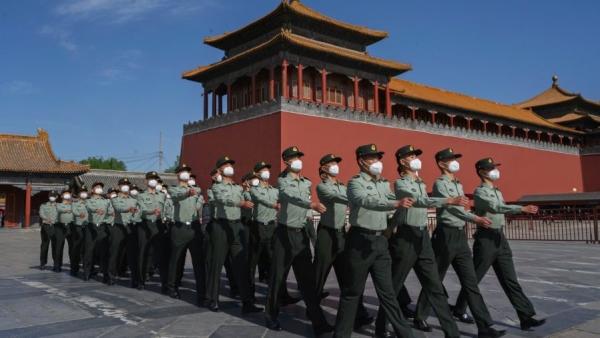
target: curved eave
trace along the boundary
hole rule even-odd
[[[342,58],[349,59],[353,61],[360,62],[385,69],[390,73],[399,74],[412,69],[410,65],[382,59],[371,56],[365,53],[314,40],[286,31],[283,31],[269,40],[248,50],[219,62],[209,65],[199,67],[193,70],[187,71],[182,74],[183,79],[195,81],[199,81],[198,77],[203,74],[244,59],[254,54],[264,50],[278,43],[287,43],[293,46],[331,55]]]
[[[288,13],[297,15],[301,17],[317,21],[334,26],[340,29],[345,30],[356,36],[360,36],[367,44],[372,44],[388,37],[388,33],[384,31],[371,29],[366,27],[346,23],[332,18],[310,8],[302,4],[298,1],[293,1],[289,2],[284,0],[272,11],[266,15],[234,31],[204,38],[203,42],[208,45],[221,49],[226,49],[234,45],[233,41],[237,39],[241,36],[250,32],[260,30],[268,21],[273,20],[278,16]]]
[[[554,123],[547,120],[532,111],[508,105],[501,104],[493,101],[474,97],[459,93],[415,83],[410,81],[398,79],[392,79],[391,86],[391,90],[394,94],[423,102],[433,103],[438,105],[477,113],[490,116],[501,119],[514,121],[527,124],[565,132],[575,134],[584,134],[577,130]]]

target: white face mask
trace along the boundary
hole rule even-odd
[[[148,182],[148,186],[152,188],[153,188],[157,187],[158,183],[158,181],[154,179],[150,179]]]
[[[258,186],[260,182],[259,183],[259,179],[255,178],[251,180],[251,185],[256,187],[257,186]]]
[[[223,179],[221,175],[220,174],[215,177],[215,181],[219,183],[222,182]]]
[[[195,180],[194,179],[190,179],[189,181],[188,179],[188,185],[193,186],[197,185],[196,184]]]
[[[185,171],[178,174],[180,175],[178,176],[180,180],[185,181],[189,180],[190,178],[190,173]]]
[[[88,193],[87,192],[84,192],[80,193],[80,198],[82,199],[86,199],[88,197]]]
[[[49,201],[54,202],[56,201],[56,197],[52,196],[50,198],[49,196]]]
[[[130,191],[130,187],[128,185],[124,185],[120,187],[120,191],[124,193],[126,193]]]
[[[160,192],[161,190],[162,192],[163,186],[161,184],[157,184],[155,188],[156,190]]]
[[[448,163],[448,171],[451,173],[455,173],[459,171],[460,169],[460,165],[458,161],[454,160],[452,160],[452,161]]]
[[[131,190],[130,194],[133,196],[134,196],[138,195],[138,191],[136,190]]]
[[[100,187],[98,187],[94,189],[94,193],[98,195],[101,195],[103,193],[103,189]]]
[[[336,165],[331,165],[328,170],[328,173],[332,176],[337,176],[339,173],[339,165],[335,164]]]
[[[64,194],[63,196],[63,200],[70,200],[71,198],[71,194]]]
[[[234,174],[234,168],[230,166],[228,166],[223,169],[223,175],[227,177],[232,177]]]
[[[260,178],[266,181],[267,180],[270,178],[270,172],[267,170],[263,171],[261,171],[260,174]]]
[[[500,171],[498,169],[494,169],[490,171],[489,171],[487,175],[487,176],[490,180],[495,181],[499,179],[500,177]]]
[[[301,160],[297,159],[294,159],[290,164],[290,169],[295,172],[298,172],[303,169],[302,168],[303,164]]]
[[[381,175],[383,170],[383,164],[381,161],[377,161],[369,165],[369,172],[373,175]]]
[[[409,162],[409,166],[411,171],[417,171],[421,170],[422,164],[421,160],[417,158],[415,158]]]
[[[112,199],[117,197],[117,194],[115,193],[111,193],[110,196],[111,200]]]

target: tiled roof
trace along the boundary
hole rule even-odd
[[[204,42],[209,45],[219,48],[224,41],[242,35],[247,32],[258,29],[271,19],[272,21],[275,17],[289,13],[294,14],[325,23],[349,31],[355,35],[361,35],[367,37],[373,43],[387,37],[388,33],[384,31],[376,30],[361,26],[351,24],[334,19],[304,5],[298,0],[282,0],[279,6],[269,13],[261,18],[249,24],[234,31],[225,33],[218,35],[204,38]]]
[[[127,178],[134,184],[143,189],[146,187],[145,178],[145,173],[141,172],[135,172],[111,170],[92,169],[88,172],[79,176],[80,181],[86,185],[88,189],[91,188],[92,184],[96,182],[101,182],[105,185],[105,189],[118,186],[118,181],[123,178]],[[169,186],[177,184],[177,178],[175,174],[169,173],[159,173],[159,175],[163,181]]]
[[[588,119],[597,123],[600,123],[600,116],[597,116],[592,114],[580,113],[573,112],[564,115],[560,117],[553,118],[549,118],[548,120],[554,123],[563,123],[575,121],[577,120]]]
[[[89,166],[76,163],[64,161],[57,159],[51,148],[47,131],[38,128],[38,135],[34,136],[13,135],[7,134],[0,134],[0,172],[30,173],[67,174],[79,174],[89,171]]]
[[[563,89],[557,84],[555,80],[550,88],[537,95],[532,98],[516,104],[514,105],[521,108],[529,108],[565,102],[578,99],[586,103],[596,106],[600,109],[600,102],[596,102],[591,100],[586,99],[578,93],[574,93],[567,91]]]
[[[182,74],[182,78],[193,80],[194,77],[211,70],[216,69],[243,59],[257,52],[265,49],[278,43],[287,43],[321,53],[330,54],[360,62],[390,69],[399,73],[412,69],[409,64],[400,63],[371,56],[365,52],[362,52],[311,39],[305,37],[283,29],[282,31],[267,41],[243,52],[213,64],[199,67],[193,70],[187,71]]]
[[[390,89],[397,95],[421,101],[430,102],[439,105],[471,111],[491,116],[498,118],[517,121],[542,127],[574,133],[580,133],[576,130],[553,123],[543,118],[532,111],[509,105],[502,104],[491,101],[441,89],[424,85],[401,79],[393,78],[390,84]]]

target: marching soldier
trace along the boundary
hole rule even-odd
[[[49,194],[49,200],[41,205],[39,211],[40,218],[42,222],[41,228],[40,265],[40,270],[45,270],[47,262],[48,251],[54,235],[54,226],[57,221],[57,217],[56,200],[59,195],[56,191],[51,191]],[[54,260],[54,246],[52,246],[51,251],[52,256]]]
[[[249,250],[250,274],[250,292],[254,297],[255,291],[255,280],[256,268],[260,263],[260,259],[264,254],[267,258],[267,264],[271,264],[272,260],[272,248],[271,244],[278,212],[280,206],[278,202],[278,189],[269,184],[271,165],[264,162],[257,162],[253,169],[256,176],[252,181],[250,191],[251,199],[254,205],[253,212],[253,220],[250,227]]]
[[[159,231],[159,224],[161,221],[161,214],[164,207],[165,200],[165,196],[156,189],[159,177],[155,171],[146,173],[145,177],[147,188],[144,192],[140,193],[138,199],[138,206],[142,222],[137,228],[138,253],[137,262],[137,269],[138,289],[144,289],[148,273],[148,267],[152,264],[151,251],[157,251],[159,256],[165,255],[164,248],[158,239]],[[160,275],[162,280],[167,275],[168,269],[166,265],[159,262]]]
[[[383,164],[381,160],[385,152],[378,151],[376,144],[367,144],[356,148],[356,158],[360,173],[352,178],[348,185],[347,193],[350,211],[350,227],[345,244],[345,251],[344,255],[346,271],[342,276],[345,282],[341,284],[342,292],[336,320],[335,337],[350,337],[352,332],[352,325],[355,320],[358,304],[363,293],[368,274],[370,273],[380,302],[380,307],[385,313],[398,337],[413,337],[413,333],[407,322],[402,316],[392,281],[390,252],[388,248],[388,241],[384,234],[387,228],[387,212],[401,208],[410,208],[413,202],[409,197],[396,200],[394,194],[390,191],[389,182],[382,178]],[[386,336],[386,330],[375,332],[376,337]]]
[[[56,209],[57,207],[58,222],[55,226],[54,239],[53,246],[54,250],[54,272],[61,272],[62,268],[64,245],[65,237],[69,236],[70,227],[74,219],[72,208],[72,193],[68,190],[64,190],[61,195],[61,202],[57,204]]]
[[[131,221],[128,227],[128,230],[126,242],[126,255],[127,260],[124,264],[128,265],[130,270],[131,286],[140,290],[144,288],[143,284],[140,280],[140,274],[138,261],[139,257],[138,232],[141,232],[142,220],[142,216],[138,201],[139,201],[140,191],[139,187],[135,184],[131,184],[130,192],[129,193],[130,197],[136,200],[135,212],[131,216]]]
[[[497,168],[500,164],[494,162],[492,158],[485,158],[478,161],[475,166],[477,174],[481,180],[481,185],[474,190],[474,213],[479,216],[488,218],[492,222],[488,227],[478,226],[474,235],[473,260],[477,281],[481,280],[492,266],[503,289],[517,313],[522,331],[545,324],[545,319],[540,320],[533,318],[536,313],[532,304],[524,293],[518,281],[512,257],[512,252],[508,242],[502,230],[505,224],[505,214],[517,214],[521,213],[534,214],[538,213],[538,207],[531,205],[522,206],[506,204],[502,194],[494,184],[500,177],[500,172]],[[467,306],[468,293],[463,286],[456,303],[455,312],[459,314],[464,314]]]
[[[111,202],[103,197],[104,191],[103,192],[104,184],[100,182],[95,182],[92,186],[91,197],[86,200],[86,207],[88,212],[89,218],[85,233],[85,238],[83,264],[83,270],[84,272],[83,279],[87,281],[91,276],[94,269],[94,262],[97,260],[102,271],[104,280],[108,282],[108,239],[109,231],[107,222],[109,215],[114,215],[114,211]]]
[[[244,200],[242,187],[233,182],[234,168],[235,161],[226,156],[218,160],[215,167],[222,176],[222,182],[212,187],[216,209],[216,219],[207,230],[210,237],[209,249],[211,260],[208,264],[207,295],[208,308],[212,311],[219,311],[218,305],[220,278],[221,271],[227,255],[231,255],[232,271],[239,287],[241,299],[243,304],[242,313],[246,314],[260,312],[262,308],[257,307],[249,293],[247,242],[245,244],[245,230],[241,222],[241,208],[253,208],[252,202]]]
[[[279,298],[281,290],[286,284],[285,275],[292,266],[307,309],[308,316],[312,323],[314,332],[317,336],[334,330],[327,322],[319,305],[319,298],[316,293],[314,270],[312,266],[312,258],[308,228],[312,226],[307,216],[310,209],[322,213],[326,211],[325,206],[318,202],[312,202],[310,196],[311,182],[301,175],[303,153],[295,146],[284,150],[281,156],[287,167],[278,179],[280,211],[279,224],[275,231],[273,242],[273,259],[271,267],[270,279],[266,310],[266,324],[269,329],[276,330],[282,330],[278,318],[280,309]]]
[[[194,272],[196,283],[197,304],[202,307],[206,301],[205,297],[206,291],[206,263],[206,244],[207,242],[205,229],[202,225],[204,205],[205,201],[201,189],[197,184],[195,175],[191,174],[187,184],[197,193],[197,198],[195,206],[197,217],[192,224],[194,231],[194,237],[191,244],[192,251],[196,258],[196,263]]]
[[[118,275],[119,266],[123,259],[125,253],[128,235],[131,230],[132,215],[136,212],[137,201],[129,195],[131,184],[127,178],[123,178],[118,181],[119,191],[118,195],[111,200],[115,213],[114,226],[110,226],[110,242],[109,265],[108,269],[109,275],[108,285],[113,285]],[[135,284],[131,286],[137,287]]]
[[[427,227],[427,208],[457,205],[464,206],[468,205],[468,199],[463,196],[444,198],[434,198],[428,197],[425,184],[417,175],[421,168],[421,162],[418,158],[422,151],[409,145],[398,149],[395,154],[400,177],[395,184],[396,199],[408,198],[413,201],[412,207],[408,209],[399,209],[394,216],[394,233],[390,239],[390,250],[392,258],[392,276],[397,295],[403,285],[410,270],[414,268],[416,274],[428,299],[437,315],[446,337],[459,337],[458,328],[453,318],[447,301],[447,297],[439,276]],[[381,331],[385,330],[385,315],[380,309],[377,320],[377,329]],[[432,331],[426,322],[415,319],[414,324],[415,328],[424,331]]]
[[[173,298],[180,298],[179,288],[182,278],[186,254],[188,250],[190,251],[196,280],[196,286],[202,285],[204,276],[199,276],[201,267],[201,247],[197,245],[193,242],[195,234],[192,224],[198,220],[197,206],[198,198],[203,198],[199,194],[199,188],[190,187],[188,183],[192,169],[183,163],[176,169],[179,185],[168,188],[168,192],[173,201],[174,213],[173,223],[170,232],[170,250],[168,280],[167,284],[170,296]]]
[[[453,266],[461,284],[466,293],[468,303],[478,328],[478,337],[498,337],[503,335],[505,331],[498,331],[490,327],[494,324],[478,287],[472,256],[464,226],[466,222],[472,222],[482,227],[487,227],[492,223],[489,219],[473,214],[458,206],[449,205],[436,209],[437,223],[431,242],[435,255],[439,275],[442,281],[450,265]],[[435,182],[433,189],[433,197],[448,198],[464,196],[462,184],[456,179],[455,175],[461,167],[457,160],[463,156],[454,152],[452,148],[447,148],[436,153],[435,159],[442,174]],[[430,306],[424,291],[422,291],[418,300],[415,320],[425,322],[430,311]],[[455,316],[459,320],[466,323],[474,323],[466,314]]]
[[[333,154],[327,154],[321,158],[319,171],[322,182],[317,185],[317,196],[327,209],[322,213],[317,233],[314,262],[316,278],[316,295],[322,295],[324,286],[331,268],[334,268],[338,283],[341,287],[343,282],[342,277],[344,270],[342,255],[344,249],[346,236],[345,227],[348,202],[346,186],[337,179],[339,172],[339,164],[343,159]],[[354,328],[358,329],[373,322],[373,317],[369,315],[361,296]]]
[[[165,274],[160,276],[161,282],[161,294],[169,294],[167,283],[168,283],[168,276],[171,247],[170,238],[170,232],[174,214],[174,208],[173,201],[168,192],[167,187],[160,178],[157,181],[156,190],[164,196],[164,202],[163,209],[161,213],[161,222],[159,222],[159,231],[157,240],[160,244],[159,245],[163,249],[160,251],[153,250],[151,246],[152,268],[149,274],[152,274],[156,267],[164,266]]]
[[[83,253],[84,238],[84,234],[88,221],[88,214],[86,206],[86,202],[88,195],[87,187],[83,185],[80,190],[78,199],[74,199],[72,203],[72,209],[74,217],[74,221],[71,225],[70,230],[70,236],[68,237],[69,247],[70,271],[70,275],[75,276],[78,274]]]

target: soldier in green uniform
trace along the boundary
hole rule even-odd
[[[152,251],[157,251],[159,256],[165,255],[164,248],[158,240],[159,230],[159,224],[161,221],[162,211],[164,207],[165,196],[156,190],[158,183],[159,175],[154,171],[145,174],[147,189],[139,194],[138,200],[138,207],[142,221],[137,228],[138,254],[137,262],[138,284],[138,289],[144,289],[147,278],[148,268],[151,264],[152,260],[150,255]],[[160,276],[166,276],[168,269],[164,264],[159,264]]]
[[[488,218],[492,222],[489,227],[478,226],[474,235],[473,260],[477,280],[480,281],[492,266],[502,288],[516,311],[520,321],[521,330],[526,330],[545,324],[545,319],[540,320],[533,318],[536,313],[532,304],[524,293],[518,281],[515,269],[510,246],[502,230],[505,224],[505,214],[517,214],[521,213],[536,214],[538,210],[537,206],[529,205],[523,206],[506,204],[501,192],[494,184],[500,177],[500,172],[497,168],[500,164],[494,162],[492,158],[485,158],[478,161],[475,166],[477,174],[481,180],[481,185],[474,190],[474,213],[479,216]],[[455,312],[461,314],[466,312],[468,293],[463,287],[456,303]]]
[[[164,201],[163,208],[161,212],[161,219],[158,225],[159,231],[157,236],[158,246],[162,248],[161,250],[154,250],[151,246],[152,268],[149,267],[149,276],[151,276],[157,267],[163,266],[165,273],[160,275],[161,285],[161,294],[168,294],[168,275],[170,255],[170,232],[174,214],[174,210],[173,201],[168,192],[166,184],[159,178],[157,182],[156,190],[164,196]]]
[[[301,175],[303,154],[297,147],[293,146],[283,150],[282,158],[287,167],[278,179],[280,208],[279,225],[276,229],[273,240],[273,259],[271,267],[269,289],[266,310],[266,324],[269,329],[276,330],[282,330],[278,318],[280,310],[279,296],[282,288],[286,285],[286,272],[292,267],[305,303],[308,316],[312,323],[314,333],[318,336],[334,329],[327,322],[319,305],[319,298],[316,293],[314,270],[312,266],[312,254],[310,248],[310,238],[307,230],[309,221],[308,213],[311,209],[321,213],[326,211],[325,205],[311,200],[311,182]]]
[[[39,210],[39,214],[41,221],[41,228],[40,265],[40,270],[45,270],[47,262],[48,251],[54,235],[54,226],[57,221],[56,199],[58,198],[59,194],[55,191],[51,191],[49,194],[49,200],[41,205]],[[54,259],[54,248],[52,245],[51,254]]]
[[[104,279],[108,281],[108,227],[107,220],[110,215],[114,215],[114,211],[112,205],[109,200],[103,197],[104,191],[104,184],[100,182],[94,182],[91,190],[92,196],[86,200],[86,206],[89,218],[84,237],[83,274],[83,279],[87,281],[91,276],[93,272],[95,262],[97,261],[103,274]]]
[[[119,271],[119,267],[125,253],[128,233],[131,231],[132,216],[137,210],[137,201],[129,195],[131,184],[127,178],[123,178],[118,181],[119,191],[118,195],[111,200],[112,205],[115,213],[114,225],[110,227],[110,235],[109,264],[108,268],[109,276],[108,284],[111,285],[115,283]]]
[[[206,285],[206,242],[207,242],[205,229],[202,223],[205,200],[201,189],[196,182],[196,175],[191,174],[188,182],[188,186],[195,190],[198,197],[195,206],[197,217],[193,222],[192,225],[194,232],[194,236],[190,245],[190,249],[195,258],[194,272],[196,283],[195,282],[196,288],[197,304],[202,307],[205,303]]]
[[[69,246],[70,274],[75,277],[79,271],[83,253],[84,237],[85,229],[88,223],[88,214],[86,206],[86,201],[88,197],[88,192],[87,188],[84,184],[80,189],[77,199],[73,199],[72,205],[72,209],[74,217],[74,221],[71,225],[70,230],[70,235],[68,238]]]
[[[211,260],[208,264],[207,290],[206,295],[208,308],[212,311],[219,311],[218,302],[221,271],[228,254],[231,258],[232,272],[239,288],[242,302],[242,313],[246,314],[263,311],[262,309],[254,305],[254,301],[249,292],[249,282],[247,244],[245,240],[245,229],[241,222],[241,208],[253,208],[253,203],[244,199],[242,187],[233,182],[235,161],[225,155],[217,161],[215,166],[222,176],[222,182],[212,187],[216,209],[216,219],[207,230],[210,238],[209,249]]]
[[[346,213],[348,205],[347,189],[345,185],[336,178],[339,173],[339,164],[343,159],[333,154],[326,154],[320,160],[319,174],[322,181],[317,186],[317,196],[327,209],[321,216],[317,232],[314,263],[316,278],[316,295],[322,295],[324,286],[331,268],[334,268],[338,283],[341,287],[343,282],[342,277],[344,270],[342,255],[345,244],[346,233],[345,229],[346,219]],[[354,329],[358,329],[373,322],[373,317],[369,315],[361,297],[355,322]]]
[[[345,263],[345,272],[341,275],[344,281],[338,310],[334,337],[346,338],[351,336],[353,323],[355,319],[359,302],[363,293],[368,274],[371,275],[380,303],[380,307],[385,313],[398,337],[413,337],[412,330],[402,315],[392,282],[390,253],[388,249],[388,241],[385,235],[387,227],[387,213],[398,208],[411,208],[413,199],[407,198],[396,200],[394,194],[390,191],[389,182],[382,177],[383,165],[381,161],[384,152],[378,150],[375,144],[360,145],[356,150],[356,160],[361,172],[349,181],[347,192],[350,211],[349,219],[350,227],[345,243],[344,255]],[[375,331],[376,337],[386,336],[387,330]]]
[[[69,236],[70,227],[74,220],[72,208],[72,192],[69,190],[64,190],[61,195],[61,202],[56,205],[58,221],[55,226],[55,230],[53,239],[54,257],[53,255],[54,265],[53,272],[61,272],[62,270],[63,255],[65,238]]]
[[[204,276],[200,276],[202,265],[201,260],[202,256],[201,252],[202,248],[196,245],[194,241],[195,231],[192,225],[199,219],[197,207],[199,198],[203,198],[199,187],[191,187],[188,182],[191,174],[191,168],[185,164],[181,164],[176,170],[179,182],[177,186],[169,187],[168,192],[173,200],[174,214],[174,222],[171,227],[170,236],[170,250],[168,280],[167,284],[169,291],[169,295],[173,298],[180,298],[179,290],[184,268],[186,254],[189,249],[191,255],[195,276],[197,288],[204,283]]]
[[[478,282],[475,273],[472,256],[464,226],[466,222],[472,222],[482,227],[487,227],[492,223],[489,219],[470,213],[460,206],[448,205],[436,210],[437,224],[431,240],[439,275],[442,281],[450,265],[453,266],[461,284],[467,295],[467,299],[478,328],[478,337],[498,337],[503,335],[505,331],[498,331],[492,328],[493,322],[477,285]],[[435,182],[433,189],[433,197],[446,198],[465,196],[462,185],[456,178],[455,174],[459,171],[460,165],[457,160],[463,156],[455,152],[451,147],[435,153],[435,159],[442,174]],[[422,290],[418,300],[415,320],[425,322],[430,312],[430,306],[425,294]],[[467,323],[473,323],[472,319],[464,314],[455,314],[458,320]]]
[[[427,226],[427,216],[428,208],[436,208],[448,205],[468,206],[469,200],[464,196],[445,198],[432,198],[428,196],[425,183],[418,177],[418,173],[421,169],[421,161],[417,158],[423,152],[411,145],[407,145],[398,149],[395,154],[400,177],[395,183],[395,194],[397,199],[404,198],[409,198],[414,201],[411,209],[398,209],[394,216],[394,222],[393,234],[390,239],[390,251],[392,259],[392,276],[395,288],[398,295],[409,273],[413,268],[439,320],[446,337],[459,337],[458,328],[453,318],[447,301],[447,297],[439,276],[434,254]],[[380,308],[377,320],[377,329],[381,331],[385,329],[385,315]],[[415,319],[414,324],[415,328],[425,331],[432,331],[426,322]]]
[[[272,249],[271,244],[277,217],[277,213],[280,207],[278,200],[278,189],[269,184],[271,165],[265,162],[257,162],[253,169],[256,176],[252,179],[250,191],[251,199],[254,205],[253,212],[253,220],[250,226],[249,251],[250,273],[250,294],[255,295],[255,280],[256,268],[259,264],[261,256],[266,255],[268,264],[272,263]]]

